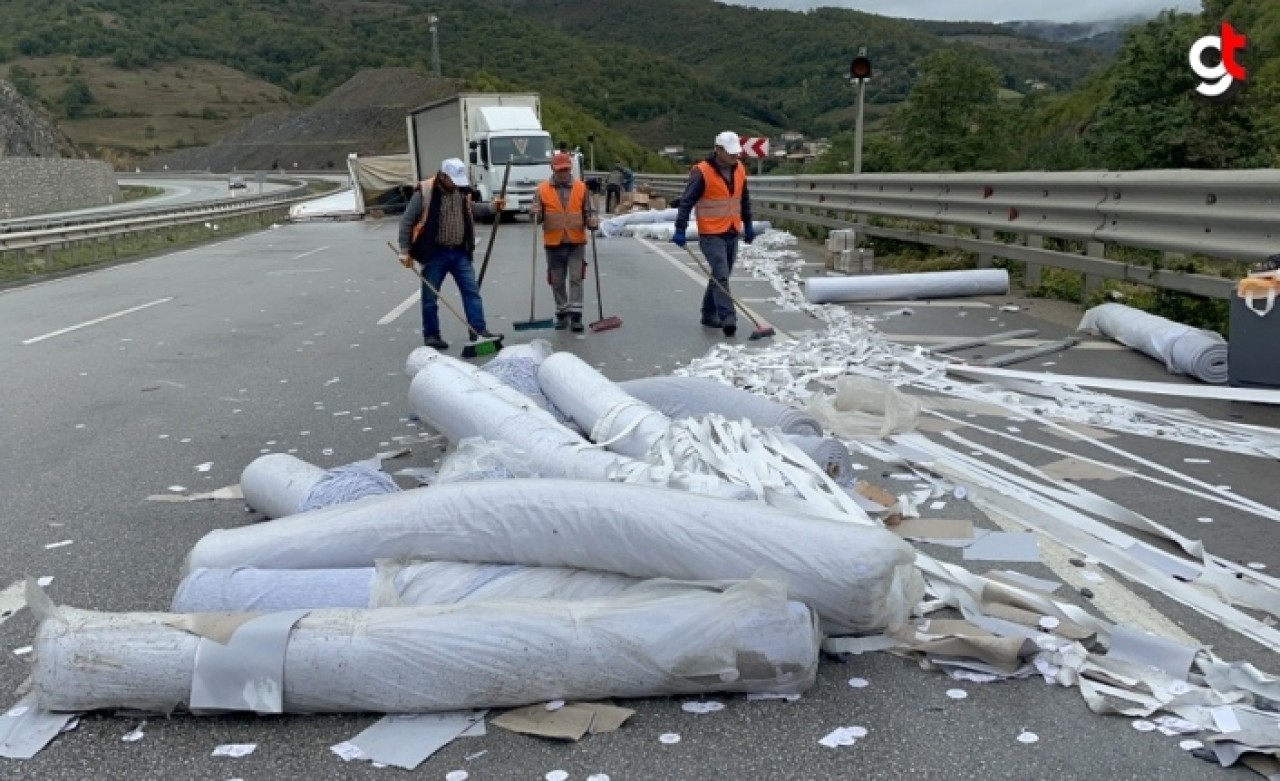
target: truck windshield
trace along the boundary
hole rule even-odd
[[[550,138],[546,136],[510,136],[490,139],[490,165],[503,166],[509,161],[514,165],[549,164],[553,151]]]

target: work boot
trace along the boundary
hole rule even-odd
[[[424,342],[425,346],[438,350],[446,350],[449,348],[449,344],[443,340],[439,334],[433,334],[425,337]]]
[[[579,315],[571,318],[571,330],[575,333],[580,333],[584,331],[584,326]]]
[[[503,338],[503,334],[497,334],[493,333],[487,329],[478,331],[478,335],[484,339],[499,340]]]
[[[569,324],[567,315],[561,314],[556,314],[556,321],[554,326],[555,330],[565,330]]]
[[[729,323],[722,326],[723,334],[727,337],[731,337],[735,336],[736,332],[736,323]]]
[[[714,329],[718,329],[722,327],[722,322],[714,318],[703,317],[700,324],[704,327]]]

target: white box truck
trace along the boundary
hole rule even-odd
[[[507,186],[507,205],[504,216],[518,213],[527,214],[538,184],[551,176],[550,161],[555,149],[550,135],[540,124],[541,110],[539,95],[532,93],[464,93],[411,110],[407,117],[410,152],[416,178],[420,181],[434,175],[443,159],[458,158],[468,163],[469,178],[478,200],[489,201],[501,191],[505,165],[511,161],[511,170]],[[575,176],[581,176],[581,156],[575,153]]]

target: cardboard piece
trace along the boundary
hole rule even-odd
[[[1009,621],[1033,628],[1038,628],[1042,626],[1040,622],[1043,617],[1041,614],[1004,604],[996,603],[985,603],[982,608],[988,616]],[[1093,632],[1065,619],[1058,619],[1058,623],[1049,631],[1053,634],[1073,640],[1082,640],[1092,636]]]
[[[620,708],[608,703],[569,703],[555,710],[548,710],[544,704],[531,705],[506,712],[491,720],[492,725],[514,732],[561,740],[578,741],[585,735],[613,731],[621,727],[635,711],[628,709]]]
[[[895,495],[865,481],[859,481],[855,487],[856,492],[863,497],[875,503],[891,513],[884,521],[887,526],[896,526],[902,522],[902,517],[898,509],[898,500]]]
[[[998,668],[1002,673],[1011,674],[1023,666],[1021,658],[1024,654],[1035,653],[1038,649],[1033,641],[1021,637],[953,637],[919,643],[909,649],[914,653],[924,654],[930,657],[951,657],[958,660],[976,659]]]
[[[1108,481],[1131,476],[1134,472],[1120,467],[1109,465],[1104,466],[1073,458],[1065,458],[1041,467],[1041,471],[1053,478],[1058,480],[1085,481],[1089,480]]]
[[[974,540],[973,522],[968,520],[934,519],[914,518],[904,520],[890,530],[894,533],[904,538],[928,542],[935,540]]]

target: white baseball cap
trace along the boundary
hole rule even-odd
[[[715,141],[715,145],[722,148],[728,153],[732,155],[737,155],[741,153],[742,149],[738,135],[732,131],[724,131],[717,135]]]
[[[466,166],[461,159],[451,158],[443,161],[441,165],[441,170],[457,187],[468,187],[469,183]]]

